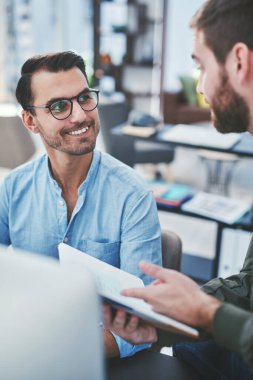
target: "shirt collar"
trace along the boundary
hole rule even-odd
[[[96,175],[99,165],[101,158],[101,152],[97,150],[94,150],[91,164],[86,178],[82,183],[79,188],[79,194],[80,194],[85,190]],[[50,183],[54,184],[54,188],[60,189],[60,188],[57,182],[53,177],[50,166],[49,158],[46,154],[46,158],[47,170]]]

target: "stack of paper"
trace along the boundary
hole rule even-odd
[[[249,202],[245,202],[238,199],[234,199],[226,197],[219,195],[201,192],[196,195],[189,201],[185,203],[182,207],[183,210],[208,217],[209,217],[215,220],[221,221],[228,224],[232,224],[242,217],[245,213],[251,209],[251,205]]]

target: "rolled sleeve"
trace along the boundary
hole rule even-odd
[[[119,349],[121,359],[122,358],[132,356],[136,353],[144,349],[151,347],[151,344],[133,345],[129,343],[123,339],[113,333],[112,333],[115,339]]]

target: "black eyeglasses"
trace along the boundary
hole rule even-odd
[[[37,108],[47,108],[55,119],[59,120],[63,120],[67,118],[71,115],[73,108],[73,100],[76,99],[78,103],[83,110],[87,112],[94,110],[97,107],[99,98],[99,90],[91,89],[87,89],[78,95],[71,98],[65,98],[57,99],[47,105],[43,106],[34,106],[28,105],[23,108],[27,110]]]

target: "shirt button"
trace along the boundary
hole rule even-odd
[[[65,243],[69,242],[68,241],[68,237],[65,237],[63,241]]]
[[[66,203],[62,200],[59,200],[58,204],[61,206],[62,206]]]

